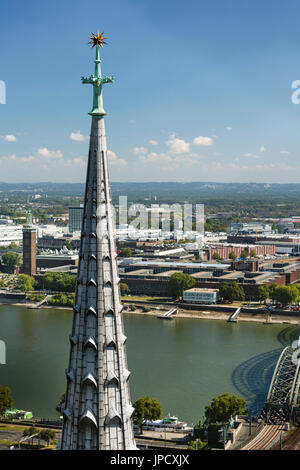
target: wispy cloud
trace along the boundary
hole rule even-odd
[[[212,146],[213,144],[213,139],[209,137],[200,136],[193,138],[193,144],[199,146]]]
[[[132,153],[137,156],[143,155],[147,154],[148,150],[147,148],[143,147],[135,147],[132,149]]]
[[[188,153],[190,150],[190,143],[186,142],[183,140],[175,137],[175,135],[173,135],[167,142],[166,140],[166,145],[168,146],[171,153],[174,154],[181,154]]]
[[[127,164],[126,160],[118,157],[114,151],[108,150],[107,152],[108,158],[110,165],[117,166],[123,166],[127,165]]]
[[[5,141],[10,142],[16,142],[16,140],[17,140],[15,136],[11,134],[9,134],[5,136],[4,139]]]
[[[43,148],[39,148],[37,152],[38,154],[46,159],[55,159],[53,160],[62,159],[63,157],[63,155],[61,151],[59,150],[49,150],[48,148],[44,147]]]
[[[86,140],[90,137],[86,136],[84,136],[80,131],[79,129],[77,132],[71,132],[70,137],[69,135],[70,140],[81,142]]]

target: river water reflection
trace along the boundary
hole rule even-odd
[[[131,374],[130,382],[132,401],[143,395],[148,395],[156,398],[162,403],[164,415],[169,412],[190,423],[195,422],[204,415],[204,406],[209,403],[213,396],[226,392],[242,395],[250,401],[254,410],[264,399],[275,363],[282,346],[276,336],[284,329],[285,325],[265,325],[251,322],[229,323],[218,320],[201,320],[185,318],[176,318],[172,321],[159,320],[155,317],[142,315],[124,314],[125,331],[128,338],[127,345],[128,363]],[[69,345],[68,337],[71,330],[72,314],[71,310],[51,309],[42,309],[36,310],[8,305],[0,305],[0,338],[6,342],[7,352],[7,364],[0,367],[0,384],[11,387],[15,407],[32,411],[36,417],[57,417],[55,407],[65,388],[65,369],[68,363]]]

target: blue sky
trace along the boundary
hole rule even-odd
[[[109,43],[102,52],[102,73],[115,75],[115,84],[105,85],[104,96],[111,179],[115,181],[217,181],[300,182],[300,106],[292,103],[292,82],[300,78],[300,1],[254,0],[112,0],[105,2],[66,0],[48,2],[15,0],[1,5],[0,28],[1,59],[0,79],[7,84],[6,104],[0,104],[0,181],[18,182],[51,181],[83,182],[85,177],[90,119],[88,115],[92,102],[92,88],[81,84],[80,77],[93,72],[94,52],[87,43],[90,31],[104,31]]]

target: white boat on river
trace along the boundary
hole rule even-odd
[[[142,428],[145,430],[152,430],[157,431],[161,430],[168,431],[189,431],[193,428],[188,427],[186,422],[182,422],[178,420],[178,417],[174,416],[170,416],[170,413],[168,416],[162,419],[158,420],[151,421],[145,420],[143,423]]]

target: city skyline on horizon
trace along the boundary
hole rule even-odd
[[[97,8],[89,0],[84,8],[78,1],[61,4],[42,5],[34,0],[30,0],[26,6],[17,0],[18,9],[4,4],[0,36],[3,47],[1,77],[7,88],[6,105],[0,105],[2,121],[0,133],[0,180],[12,183],[69,182],[84,183],[88,152],[89,110],[86,105],[88,93],[80,84],[80,76],[92,74],[87,42],[90,31],[104,31],[108,44],[102,52],[102,67],[104,76],[113,73],[117,79],[113,88],[105,87],[104,106],[108,114],[106,120],[110,138],[108,142],[111,180],[115,182],[183,182],[299,183],[298,132],[300,121],[300,107],[292,103],[292,83],[300,77],[300,65],[297,59],[300,49],[297,17],[300,7],[295,0],[283,5],[278,1],[273,2],[272,11],[267,3],[255,1],[245,6],[234,0],[225,6],[220,0],[198,2],[191,0],[185,10],[180,10],[180,2],[167,0],[161,6],[158,1],[141,3],[134,0],[115,0],[112,5],[101,5],[101,20],[95,22]],[[16,29],[22,37],[24,46],[21,54],[18,43],[7,41],[9,31]],[[36,41],[46,30],[50,41]]]

